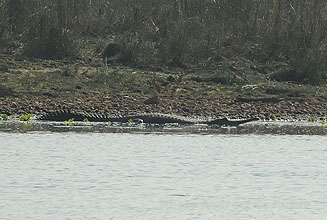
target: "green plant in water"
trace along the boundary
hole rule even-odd
[[[316,116],[312,116],[307,120],[310,122],[316,122],[317,120]]]
[[[271,117],[271,119],[275,120],[277,118],[276,114],[272,114]]]
[[[84,118],[83,121],[84,122],[89,122],[88,118]]]
[[[29,119],[33,116],[32,115],[30,112],[29,114],[25,114],[25,115],[19,117],[19,120],[22,121],[26,121],[31,120]]]
[[[8,120],[8,115],[7,114],[4,114],[0,115],[0,120]]]
[[[110,127],[112,124],[112,123],[113,122],[109,121],[107,122]]]
[[[68,119],[66,122],[65,120],[66,125],[71,126],[72,126],[72,124],[74,120],[74,118],[72,118]]]

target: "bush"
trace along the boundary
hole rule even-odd
[[[37,58],[54,59],[62,58],[71,56],[75,56],[77,54],[74,41],[72,40],[67,32],[56,27],[52,26],[53,27],[45,27],[47,28],[42,27],[39,29],[32,28],[29,32],[26,43],[24,49],[24,54],[28,55],[28,56]]]
[[[82,39],[86,41],[91,38],[98,37],[103,38],[107,42],[116,42],[122,46],[123,57],[140,63],[174,65],[183,67],[187,64],[196,65],[208,62],[218,62],[221,57],[231,59],[240,55],[246,45],[254,45],[258,48],[263,48],[267,57],[254,60],[258,62],[264,62],[268,60],[283,58],[294,71],[294,79],[304,82],[316,81],[325,77],[326,49],[327,1],[323,0],[308,1],[270,0],[181,0],[173,1],[169,0],[155,1],[115,0],[109,1],[102,0],[96,1],[82,0],[76,1],[52,0],[36,1],[10,0],[0,0],[0,36],[3,40],[12,38],[19,39],[25,43],[25,52],[30,56],[49,58],[58,58],[75,55],[77,50],[74,41]]]

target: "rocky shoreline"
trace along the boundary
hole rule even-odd
[[[18,96],[20,97],[8,96],[0,97],[0,114],[15,115],[20,115],[30,113],[34,115],[41,115],[47,112],[69,109],[76,112],[101,113],[109,114],[114,116],[125,115],[129,115],[139,113],[150,113],[150,112],[180,115],[195,118],[212,118],[227,117],[232,119],[243,118],[257,117],[263,120],[307,120],[313,116],[319,120],[325,120],[327,113],[327,104],[326,100],[318,99],[295,99],[291,100],[279,99],[235,99],[221,98],[214,100],[205,100],[201,97],[185,98],[178,98],[171,96],[159,96],[158,104],[143,104],[150,97],[145,97],[138,95],[108,95],[103,97],[97,96],[87,97],[83,96],[71,98],[56,97],[56,98],[28,94]]]
[[[215,65],[211,69],[191,68],[185,69],[177,68],[145,67],[139,68],[114,64],[104,66],[101,59],[93,65],[81,62],[69,63],[62,61],[31,60],[9,56],[3,56],[3,60],[6,64],[7,68],[0,71],[0,114],[15,115],[21,115],[30,113],[37,116],[50,112],[68,109],[75,112],[102,113],[114,116],[120,116],[147,113],[161,113],[178,115],[201,119],[226,117],[232,119],[249,118],[256,117],[262,120],[307,120],[313,117],[319,120],[327,120],[327,87],[323,85],[314,85],[276,81],[271,79],[266,75],[251,69],[247,63],[243,65],[238,64],[237,70],[231,72],[229,62],[223,63],[225,67],[217,72]]]

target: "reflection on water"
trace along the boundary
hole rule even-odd
[[[246,135],[163,133],[103,133],[51,132],[35,131],[26,133],[16,132],[0,132],[0,219],[141,219],[273,219],[324,219],[327,215],[327,140],[327,136],[291,135]]]
[[[318,123],[306,122],[253,122],[236,127],[221,127],[202,125],[186,125],[182,126],[177,124],[163,125],[135,124],[116,124],[108,125],[108,123],[82,122],[64,123],[66,122],[44,122],[36,121],[26,122],[12,121],[0,121],[0,131],[5,132],[23,132],[40,131],[63,132],[86,132],[109,133],[166,133],[182,133],[205,134],[268,134],[291,135],[327,135],[327,126]]]

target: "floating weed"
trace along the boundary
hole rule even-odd
[[[32,115],[31,113],[27,114],[26,114],[19,117],[19,120],[22,121],[26,121],[31,120],[29,119],[33,116]]]
[[[71,118],[65,121],[65,122],[67,126],[72,126],[72,124],[74,120],[74,118]]]
[[[84,118],[83,121],[84,122],[89,122],[88,118]]]
[[[319,123],[323,125],[323,127],[325,127],[327,123],[325,119],[319,122]]]
[[[316,116],[312,116],[307,120],[310,122],[316,122],[317,120]]]
[[[128,123],[131,124],[133,121],[133,119],[128,119]]]
[[[106,123],[110,126],[113,124],[111,123],[113,122],[109,121]]]
[[[4,114],[0,115],[0,120],[8,120],[8,115],[7,114]]]
[[[277,118],[276,114],[272,114],[270,118],[274,120],[278,119]]]

